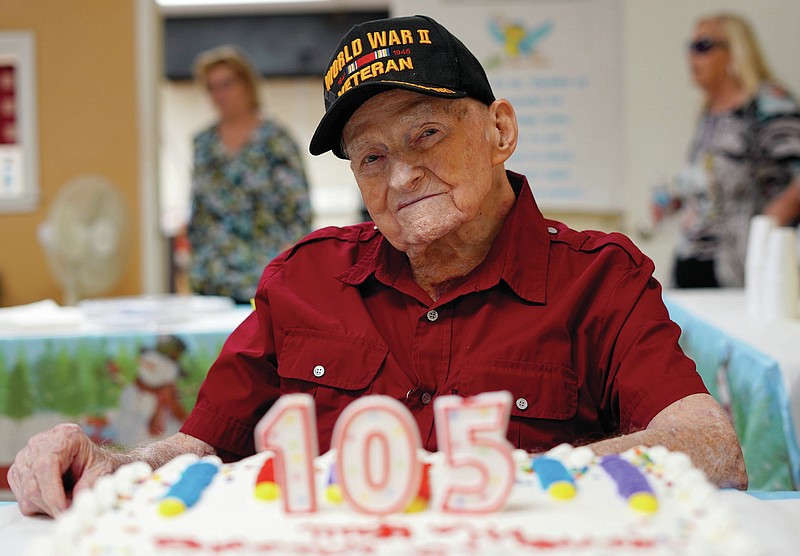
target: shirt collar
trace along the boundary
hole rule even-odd
[[[521,175],[507,170],[507,175],[517,196],[517,200],[506,218],[485,259],[476,270],[477,289],[491,288],[502,280],[521,298],[531,302],[544,303],[550,240],[544,219],[534,200],[527,179]],[[408,264],[404,254],[397,250],[381,235],[373,250],[369,250],[358,262],[337,277],[343,283],[355,286],[361,284],[374,274],[378,280],[389,286],[393,286],[401,272]]]
[[[531,302],[544,303],[545,299],[550,240],[545,221],[534,199],[527,179],[522,175],[507,170],[507,175],[517,197],[516,201],[494,241],[486,258],[480,266],[479,285],[481,289],[494,286],[502,280],[521,298]]]

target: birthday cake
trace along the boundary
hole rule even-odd
[[[56,520],[53,534],[37,548],[36,555],[187,555],[204,554],[267,555],[481,555],[485,554],[634,555],[756,556],[763,553],[758,544],[745,535],[723,496],[685,454],[658,447],[631,449],[619,455],[598,457],[590,448],[561,445],[541,454],[529,454],[495,439],[506,425],[492,420],[505,411],[510,400],[490,394],[467,400],[454,399],[438,404],[436,419],[440,451],[432,454],[419,448],[400,402],[362,399],[348,407],[337,422],[331,451],[317,457],[310,440],[315,432],[310,400],[282,399],[256,429],[258,453],[235,463],[224,464],[214,456],[181,455],[155,471],[142,462],[126,465],[76,496],[70,509]],[[498,399],[502,402],[493,416],[492,407]]]
[[[683,454],[656,448],[631,450],[616,458],[597,458],[587,449],[562,445],[539,457],[516,451],[517,477],[505,508],[487,515],[452,515],[431,509],[441,456],[427,453],[422,457],[429,476],[408,511],[382,516],[354,512],[336,493],[336,483],[331,481],[332,453],[318,457],[315,466],[320,496],[317,513],[304,515],[287,514],[269,481],[257,481],[274,456],[266,451],[236,463],[223,465],[215,458],[179,457],[153,473],[146,464],[127,465],[77,497],[72,508],[57,520],[54,534],[39,554],[112,555],[275,554],[368,555],[399,554],[457,555],[472,554],[572,554],[759,555],[758,547],[740,532],[734,519],[717,497],[717,491]],[[193,505],[180,511],[170,508],[168,491],[200,468],[212,475]],[[612,468],[621,465],[649,486],[649,493],[627,493]],[[548,465],[566,469],[567,475],[545,487]]]

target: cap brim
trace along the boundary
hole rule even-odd
[[[348,159],[341,150],[341,139],[342,131],[347,122],[356,110],[365,102],[372,97],[382,92],[393,89],[402,89],[427,95],[448,98],[463,98],[468,96],[466,92],[438,87],[426,87],[422,85],[399,82],[382,82],[363,83],[339,97],[328,109],[320,121],[310,143],[309,150],[312,155],[320,155],[330,150],[338,157],[342,159]]]

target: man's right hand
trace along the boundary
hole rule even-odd
[[[128,460],[125,455],[109,451],[94,444],[77,424],[61,424],[30,439],[26,447],[18,453],[8,473],[8,482],[19,504],[20,511],[25,515],[43,513],[55,516],[67,509],[73,493],[90,486],[101,476],[112,472]]]

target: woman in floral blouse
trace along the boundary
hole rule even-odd
[[[195,293],[228,296],[240,303],[248,303],[253,296],[263,269],[270,260],[310,231],[311,213],[307,181],[298,149],[288,133],[275,123],[261,117],[256,76],[243,54],[233,47],[224,46],[200,54],[196,63],[196,77],[206,88],[218,114],[218,121],[194,138],[194,165],[192,177],[192,209],[188,229],[188,238],[191,246],[190,287]]]
[[[759,213],[771,214],[779,225],[790,225],[800,214],[800,109],[790,94],[774,80],[763,58],[750,26],[740,16],[721,14],[698,20],[689,47],[689,59],[693,80],[704,94],[705,104],[689,154],[689,166],[682,179],[684,209],[681,238],[675,264],[675,285],[679,287],[739,287],[743,285],[748,228],[751,217]]]

